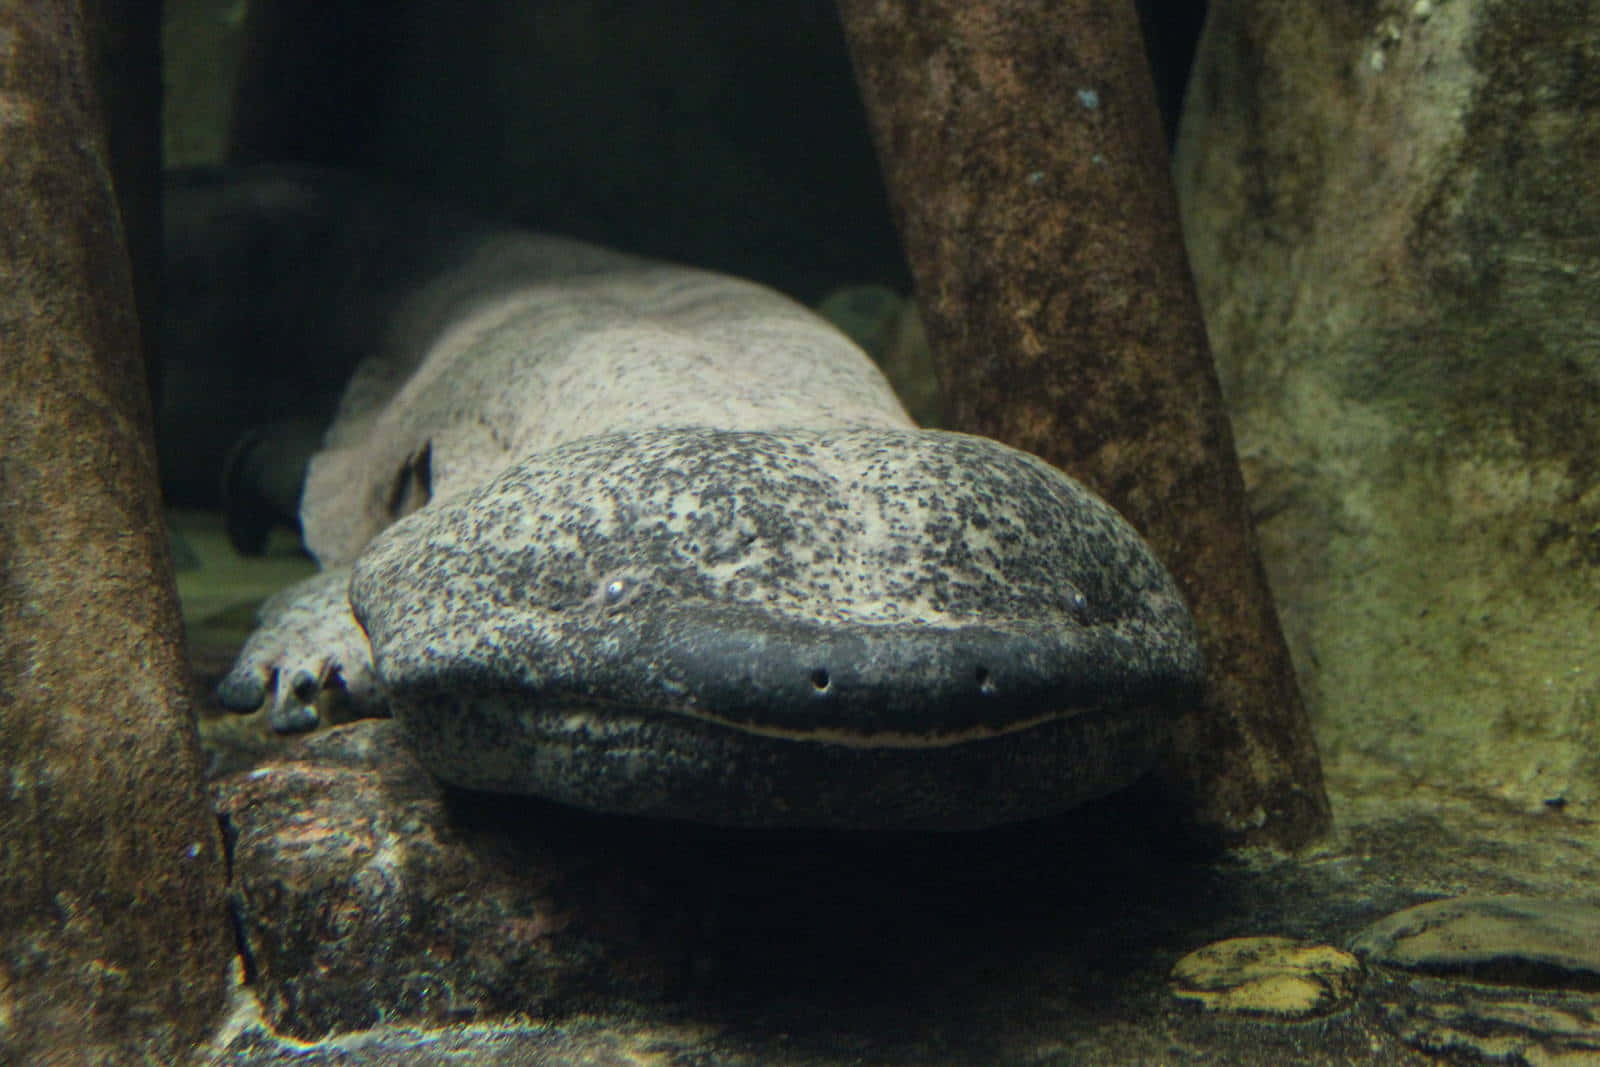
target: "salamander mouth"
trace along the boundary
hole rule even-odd
[[[802,625],[782,619],[757,632],[745,611],[743,630],[701,607],[690,622],[673,614],[611,634],[606,660],[586,659],[582,672],[566,676],[535,669],[557,661],[548,653],[502,645],[503,664],[482,652],[471,659],[488,670],[445,663],[426,681],[415,671],[389,694],[396,717],[429,770],[449,785],[496,792],[532,793],[596,810],[740,826],[823,826],[869,828],[970,828],[1060,811],[1126,785],[1151,766],[1165,740],[1190,665],[1177,658],[1163,673],[1126,671],[1127,635],[1110,626],[1046,638],[1009,629]]]
[[[1152,768],[1169,736],[1171,717],[1158,707],[1102,708],[1047,716],[1000,731],[979,728],[959,734],[913,738],[905,745],[894,734],[858,735],[846,742],[812,733],[781,732],[676,712],[615,706],[525,706],[514,693],[416,693],[394,706],[398,723],[430,772],[452,787],[493,792],[532,793],[589,810],[742,827],[823,827],[865,829],[973,829],[1061,812],[1128,785]]]
[[[737,732],[778,741],[803,742],[860,749],[905,750],[936,749],[990,740],[1003,735],[1031,730],[1050,721],[1081,713],[1082,709],[1046,712],[999,726],[975,725],[966,728],[927,732],[887,729],[865,730],[823,725],[803,727],[768,725],[749,720],[734,720],[692,708],[679,707],[665,713],[657,709],[627,709],[623,714],[646,715],[653,713],[676,715]],[[564,717],[565,726],[572,736],[592,735],[607,717],[619,713],[615,706],[588,705],[569,708]]]
[[[487,694],[530,711],[587,709],[597,719],[618,708],[680,716],[763,737],[858,747],[928,749],[980,741],[1095,708],[1170,703],[1189,692],[1199,664],[1177,654],[1162,662],[1141,628],[1121,621],[1089,626],[1044,624],[1044,620],[948,627],[810,622],[703,604],[674,604],[614,621],[603,642],[593,642],[583,658],[562,657],[561,650],[584,640],[588,633],[538,628],[521,635],[511,625],[469,657],[429,657],[412,652],[401,674],[378,662],[393,699],[404,700],[407,692]]]

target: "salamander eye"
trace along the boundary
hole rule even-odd
[[[614,578],[604,583],[601,592],[602,600],[609,607],[620,603],[627,597],[633,586],[626,578]]]

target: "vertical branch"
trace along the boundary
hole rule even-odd
[[[1231,436],[1185,256],[1162,130],[1132,0],[840,0],[840,7],[954,429],[984,434],[1036,453],[1085,481],[1130,518],[1173,572],[1195,613],[1210,669],[1206,699],[1182,722],[1167,778],[1185,793],[1200,822],[1232,841],[1296,847],[1323,831],[1330,820],[1316,751],[1256,548]]]
[[[199,1038],[223,1006],[233,949],[223,904],[221,842],[201,776],[198,742],[190,714],[182,633],[157,484],[132,289],[84,26],[84,4],[67,0],[0,0],[0,281],[0,766],[0,1060],[22,1062],[170,1061]]]

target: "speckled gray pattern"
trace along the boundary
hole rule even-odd
[[[536,792],[603,810],[661,813],[730,824],[979,825],[1061,809],[1125,783],[1148,764],[1161,725],[1157,707],[1191,684],[1199,668],[1186,614],[1163,573],[1120,516],[1043,462],[980,437],[898,429],[729,431],[683,428],[582,437],[524,461],[462,500],[427,509],[389,528],[358,560],[350,594],[401,722],[445,781],[480,789]]]
[[[1201,667],[1188,615],[1164,570],[1114,511],[1044,462],[984,439],[914,428],[873,363],[837,330],[783,296],[751,283],[531,235],[500,233],[400,304],[390,336],[356,371],[338,417],[310,466],[300,511],[308,545],[326,567],[354,566],[347,606],[321,577],[277,605],[223,687],[237,706],[277,685],[275,720],[297,727],[283,682],[336,675],[364,686],[368,667],[425,766],[452,785],[544,795],[603,810],[743,825],[974,826],[1058,810],[1127,783],[1153,760],[1170,709],[1196,685]]]

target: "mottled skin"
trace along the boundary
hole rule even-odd
[[[254,707],[270,696],[279,729],[311,727],[318,684],[343,685],[358,704],[388,703],[426,765],[447,783],[545,795],[592,808],[741,825],[972,826],[1055,811],[1125,784],[1149,765],[1162,739],[1166,713],[1200,677],[1190,620],[1167,575],[1123,519],[1057,470],[989,440],[916,429],[871,361],[839,332],[784,296],[751,283],[535,235],[500,231],[399,303],[384,339],[356,371],[322,449],[311,461],[300,510],[307,545],[329,572],[275,599],[222,690],[226,703]]]

